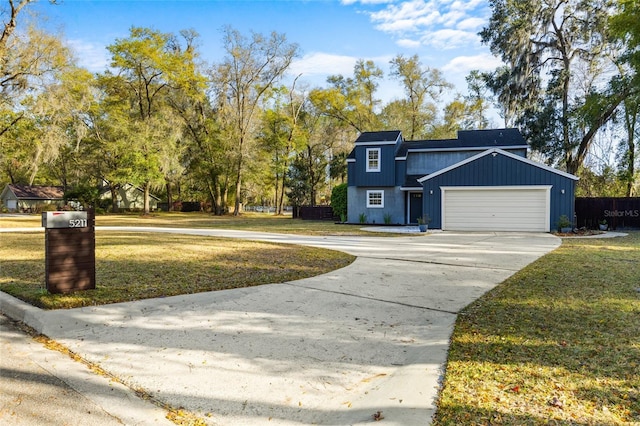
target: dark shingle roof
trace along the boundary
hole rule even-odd
[[[458,139],[431,140],[411,141],[404,141],[398,150],[396,156],[401,157],[405,156],[409,150],[423,149],[436,150],[443,149],[488,148],[514,146],[519,146],[526,148],[527,144],[518,129],[494,129],[490,130],[476,130],[458,131]]]
[[[407,175],[404,182],[402,186],[405,188],[422,188],[422,184],[418,182],[418,179],[424,177],[424,173],[420,175]]]
[[[394,130],[392,131],[362,132],[355,142],[356,143],[361,143],[384,142],[396,142],[401,132],[398,130]]]
[[[508,128],[506,129],[474,130],[458,131],[458,139],[464,143],[471,143],[479,146],[486,147],[515,146],[527,146],[527,144],[519,130],[514,128]]]
[[[10,184],[9,187],[18,199],[44,199],[48,200],[53,199],[63,199],[64,195],[63,186],[35,186],[14,184]]]

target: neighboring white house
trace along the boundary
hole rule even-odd
[[[11,212],[36,212],[44,205],[56,205],[57,208],[61,208],[64,204],[64,192],[62,186],[37,186],[13,184],[7,184],[0,195],[2,206]]]
[[[124,184],[117,191],[117,205],[119,209],[134,210],[142,210],[144,207],[144,190],[137,186],[130,184]],[[149,201],[149,207],[151,211],[157,210],[159,198],[152,194],[150,194]],[[100,199],[107,200],[111,200],[111,193],[108,187],[104,186],[100,193]]]

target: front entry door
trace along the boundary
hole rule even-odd
[[[416,192],[410,192],[409,195],[409,217],[408,224],[417,224],[417,218],[422,216],[423,210],[422,197],[422,193]]]

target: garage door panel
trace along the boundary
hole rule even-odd
[[[444,191],[443,210],[443,229],[450,230],[484,230],[507,231],[548,231],[548,189],[544,188],[492,189],[458,189],[450,188]]]

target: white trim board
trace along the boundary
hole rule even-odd
[[[493,148],[483,152],[440,170],[416,180],[421,183],[434,178],[450,171],[477,160],[485,156],[494,154],[498,155],[502,155],[542,169],[576,181],[580,179],[577,176],[561,171],[545,165],[497,148]]]

